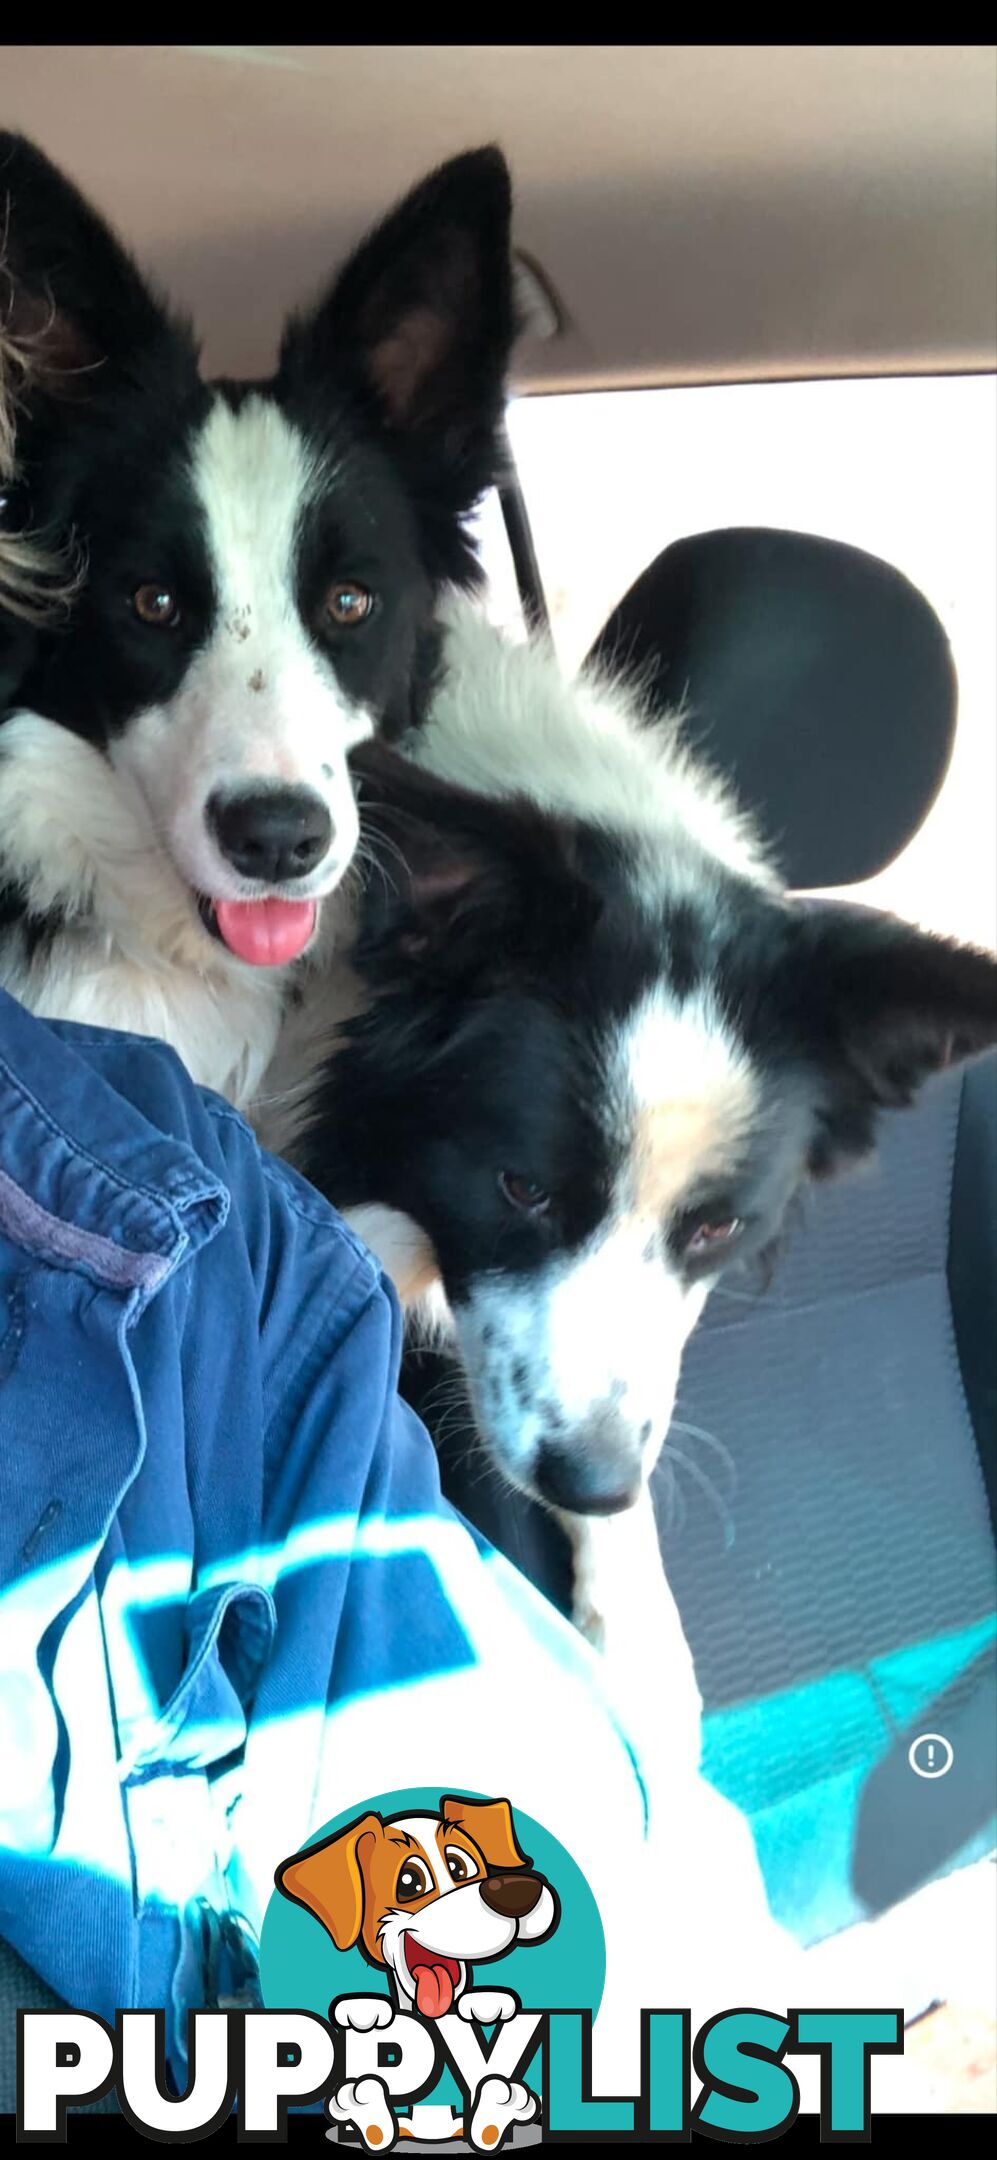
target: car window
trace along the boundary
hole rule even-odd
[[[993,376],[973,376],[734,385],[519,398],[509,408],[509,430],[530,516],[558,647],[569,666],[580,662],[618,599],[659,551],[682,535],[724,526],[773,524],[853,543],[896,565],[931,601],[952,643],[959,678],[960,708],[954,755],[943,789],[923,828],[893,865],[853,893],[946,933],[992,945],[997,931],[994,865],[997,860],[997,673],[992,598],[997,587],[997,401]],[[514,578],[498,505],[492,499],[482,514],[480,532],[494,618],[512,627],[520,621]]]

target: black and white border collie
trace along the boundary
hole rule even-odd
[[[312,943],[321,906],[341,880],[359,840],[347,752],[376,733],[389,739],[411,727],[435,665],[434,605],[442,588],[473,583],[476,567],[464,520],[499,469],[504,378],[514,332],[509,175],[497,149],[468,153],[433,173],[360,247],[317,308],[286,326],[275,376],[265,383],[202,382],[191,332],[154,295],[110,230],[38,148],[0,134],[0,311],[33,370],[18,416],[19,479],[0,512],[8,529],[75,550],[83,575],[77,602],[45,629],[0,616],[0,982],[38,1013],[157,1035],[174,1045],[195,1078],[244,1103],[274,1048],[286,970]]]
[[[386,842],[361,891],[354,928],[289,1029],[264,1091],[263,1129],[354,1221],[396,1282],[415,1328],[444,1319],[466,1376],[477,1429],[507,1479],[563,1514],[576,1549],[576,1618],[595,1639],[648,1627],[643,1597],[662,1570],[645,1482],[668,1435],[684,1343],[719,1276],[770,1247],[800,1186],[868,1153],[879,1109],[908,1103],[929,1073],[997,1041],[997,965],[992,958],[849,905],[809,906],[786,897],[755,833],[718,782],[685,753],[677,725],[648,725],[637,700],[604,678],[567,680],[547,646],[504,641],[465,600],[450,608],[441,681],[421,729],[357,757],[367,816]]]

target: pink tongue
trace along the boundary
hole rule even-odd
[[[454,1986],[449,1972],[444,1965],[419,1964],[415,1973],[417,2008],[421,2015],[428,2018],[441,2017],[449,2011],[454,1997]]]
[[[315,902],[297,902],[273,898],[246,902],[219,900],[214,903],[215,918],[222,940],[235,955],[251,965],[264,967],[282,965],[298,957],[308,943],[315,925],[316,907]]]

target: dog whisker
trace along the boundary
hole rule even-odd
[[[730,1451],[722,1441],[715,1435],[678,1417],[673,1417],[670,1431],[678,1431],[683,1435],[700,1441],[713,1450],[727,1472],[729,1483],[729,1497],[732,1502],[736,1493],[738,1480],[736,1463]]]
[[[706,1472],[693,1460],[669,1442],[668,1453],[675,1464],[683,1469],[706,1497],[716,1512],[724,1531],[724,1550],[730,1550],[735,1540],[735,1524],[729,1503],[718,1491]]]
[[[462,1379],[459,1375],[446,1375],[430,1389],[423,1403],[424,1414],[428,1416],[459,1407],[469,1408],[467,1396]]]
[[[381,860],[382,854],[397,862],[403,873],[407,875],[408,867],[404,853],[395,841],[387,833],[374,831],[371,836],[372,845],[370,849],[370,859],[372,863],[376,862],[377,867],[384,869],[385,865]]]
[[[674,1531],[680,1538],[686,1526],[687,1513],[684,1495],[677,1479],[669,1451],[667,1451],[660,1461],[658,1473],[667,1499],[668,1509],[665,1530],[670,1534]]]
[[[354,860],[353,869],[355,873],[354,881],[358,892],[362,891],[371,876],[376,875],[380,880],[386,896],[397,897],[397,890],[390,877],[387,864],[382,855],[380,837],[362,831],[361,838]],[[404,869],[404,859],[398,850],[393,849]]]

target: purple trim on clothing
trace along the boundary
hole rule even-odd
[[[6,1231],[17,1244],[46,1258],[63,1261],[75,1266],[84,1266],[109,1287],[117,1289],[156,1288],[171,1268],[171,1260],[152,1253],[131,1251],[96,1233],[72,1225],[51,1214],[25,1192],[7,1173],[0,1169],[0,1230]]]

